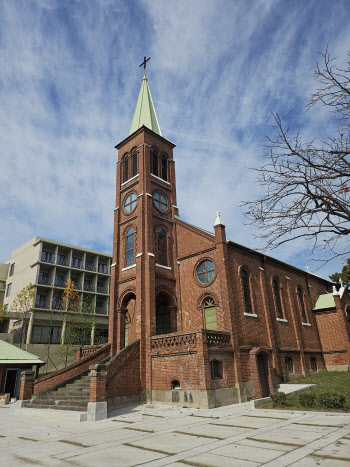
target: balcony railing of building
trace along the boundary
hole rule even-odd
[[[55,279],[54,284],[55,287],[59,287],[64,288],[65,286],[66,281],[61,279]]]
[[[95,286],[93,285],[88,284],[84,284],[84,291],[93,292],[95,291]]]
[[[108,314],[106,308],[104,307],[97,306],[96,309],[96,314],[105,315],[107,315]]]
[[[52,309],[55,310],[63,310],[64,308],[62,302],[61,304],[61,299],[56,299],[58,300],[53,299],[52,305]]]
[[[108,269],[107,265],[100,263],[98,265],[98,273],[108,274]]]
[[[51,263],[53,264],[54,262],[54,253],[42,252],[41,256],[41,260],[42,262]]]
[[[76,258],[72,258],[71,265],[72,268],[81,269],[83,269],[83,264],[82,259]]]
[[[85,270],[90,271],[96,271],[96,267],[94,265],[87,262],[85,264]]]
[[[69,266],[69,259],[66,258],[58,255],[56,263],[58,265],[65,266]]]
[[[50,309],[50,304],[48,300],[40,300],[35,302],[35,308],[46,309]]]
[[[50,278],[43,277],[39,277],[38,282],[38,284],[42,285],[51,286],[52,282],[52,279]]]
[[[108,289],[105,287],[101,286],[97,286],[97,293],[104,294],[108,294]]]

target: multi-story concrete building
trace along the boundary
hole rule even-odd
[[[15,343],[21,341],[27,345],[32,344],[59,344],[64,342],[65,324],[68,314],[62,310],[61,298],[68,278],[73,281],[79,293],[79,300],[83,303],[84,299],[89,299],[89,311],[94,313],[94,319],[95,325],[87,339],[86,344],[97,344],[107,342],[111,255],[39,237],[35,237],[12,252],[11,258],[8,262],[0,266],[0,273],[4,271],[5,289],[3,301],[8,318],[2,323],[0,332],[13,334]],[[35,286],[35,306],[33,310],[25,315],[24,320],[18,314],[13,312],[11,305],[17,294],[30,283]]]

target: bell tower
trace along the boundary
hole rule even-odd
[[[129,136],[115,146],[118,150],[116,189],[116,200],[114,215],[113,261],[111,273],[111,289],[109,331],[109,339],[112,355],[135,340],[140,339],[141,362],[140,360],[141,391],[151,390],[151,356],[152,336],[156,334],[164,334],[177,331],[179,327],[176,306],[177,263],[176,265],[175,218],[178,214],[176,199],[175,170],[173,155],[174,144],[162,136],[151,95],[146,74],[144,73]]]

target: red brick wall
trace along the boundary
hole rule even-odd
[[[119,352],[107,366],[107,380],[106,389],[107,399],[121,396],[138,394],[140,391],[140,341],[138,340]]]

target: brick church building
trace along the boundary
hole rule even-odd
[[[117,145],[118,153],[114,234],[109,336],[112,356],[139,338],[139,391],[147,400],[187,403],[211,407],[268,395],[277,383],[325,369],[350,369],[349,293],[343,289],[333,294],[331,284],[326,280],[228,240],[218,212],[212,233],[181,220],[177,206],[174,149],[176,145],[162,136],[145,74],[144,76],[129,136]]]
[[[121,405],[144,402],[163,402],[197,407],[210,408],[267,396],[276,389],[279,383],[324,370],[348,371],[350,367],[350,295],[344,287],[336,289],[329,281],[226,239],[225,228],[217,212],[213,231],[209,232],[181,220],[177,206],[174,149],[176,145],[162,136],[147,81],[144,74],[129,136],[117,145],[118,154],[114,219],[113,260],[111,272],[109,343],[101,348],[78,351],[77,363],[33,382],[33,375],[23,375],[21,398],[26,401],[34,391],[34,397],[28,406],[37,407],[42,393],[47,398],[49,393],[69,382],[73,382],[90,372],[88,420],[102,419]]]

